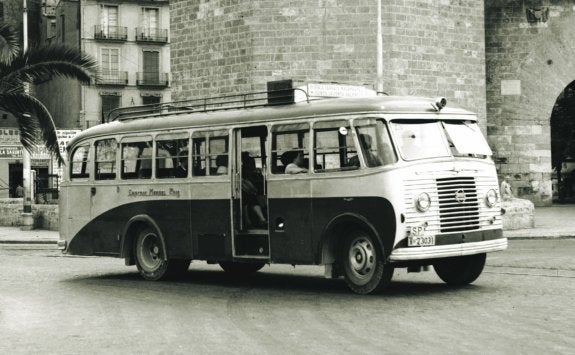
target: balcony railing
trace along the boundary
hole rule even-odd
[[[165,43],[169,42],[168,41],[168,29],[162,29],[140,28],[136,28],[136,41],[141,42]]]
[[[127,41],[127,27],[113,26],[108,26],[96,25],[94,32],[94,38],[99,40],[122,41]]]
[[[99,77],[96,81],[96,85],[107,85],[124,86],[128,84],[128,73],[125,71],[101,71]]]
[[[137,72],[137,80],[136,84],[139,86],[148,86],[165,87],[169,85],[169,77],[168,73],[152,72]]]

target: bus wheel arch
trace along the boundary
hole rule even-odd
[[[366,294],[384,289],[391,281],[394,269],[390,264],[386,263],[387,258],[382,237],[371,224],[360,216],[350,215],[343,215],[331,222],[325,232],[322,245],[322,260],[324,264],[334,264],[334,276],[343,276],[351,290],[360,294]]]
[[[358,229],[363,230],[376,236],[376,238],[381,239],[374,227],[365,219],[359,215],[351,214],[345,214],[336,217],[329,222],[324,230],[321,240],[321,260],[322,264],[330,264],[336,262],[339,255],[338,254],[341,249],[343,241],[350,231]],[[380,245],[384,245],[381,242]]]
[[[126,265],[135,265],[136,262],[135,258],[134,247],[138,237],[142,230],[146,228],[153,228],[160,237],[163,244],[163,250],[167,250],[166,247],[164,238],[158,225],[149,215],[138,215],[133,217],[127,222],[121,237],[121,246],[120,255],[125,258]]]
[[[188,270],[191,260],[189,259],[170,259],[167,250],[165,239],[158,225],[147,215],[133,217],[127,225],[122,244],[122,254],[126,259],[127,264],[131,263],[136,265],[140,274],[144,279],[154,281],[181,276]]]

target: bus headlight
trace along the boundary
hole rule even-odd
[[[419,194],[415,200],[415,205],[418,211],[422,212],[426,212],[429,208],[431,204],[431,200],[429,195],[427,193],[423,192],[424,193]]]
[[[493,207],[496,203],[498,199],[497,192],[493,189],[491,189],[487,192],[486,197],[486,203],[488,207]]]

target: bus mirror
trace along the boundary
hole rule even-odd
[[[447,105],[447,101],[445,97],[440,97],[434,100],[436,101],[431,105],[433,106],[435,110],[439,111]]]

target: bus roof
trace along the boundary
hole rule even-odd
[[[409,114],[418,114],[412,119],[421,119],[423,115],[429,115],[429,119],[459,119],[463,116],[470,120],[476,120],[475,114],[458,106],[449,104],[439,110],[434,106],[437,101],[430,98],[403,96],[376,96],[357,98],[334,98],[316,99],[290,104],[264,106],[207,111],[180,111],[152,114],[129,118],[95,126],[78,134],[70,141],[69,146],[85,138],[133,132],[148,132],[156,130],[169,130],[186,129],[192,127],[216,127],[220,125],[223,129],[235,124],[254,123],[264,123],[280,120],[294,120],[353,114],[407,114],[406,119],[410,119]]]

